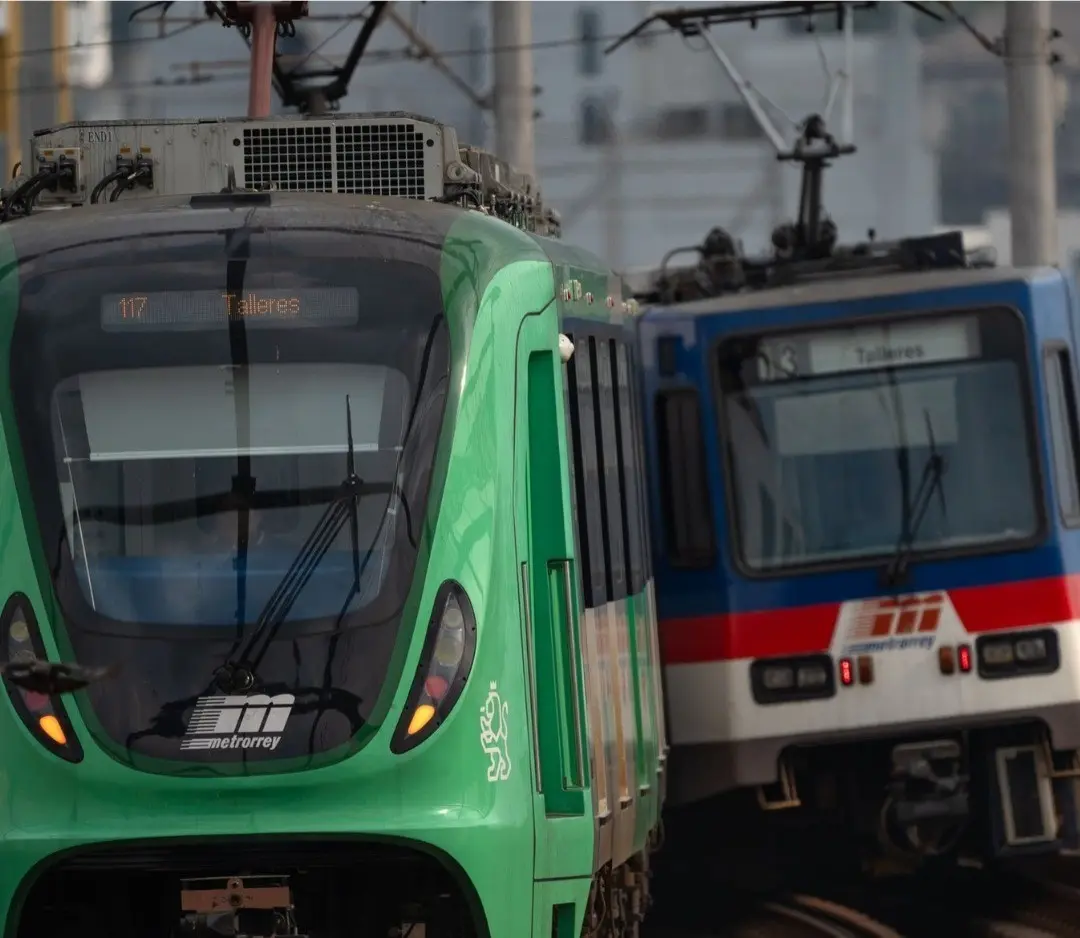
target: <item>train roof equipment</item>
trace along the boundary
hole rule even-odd
[[[37,210],[80,209],[100,202],[229,191],[279,191],[368,195],[438,201],[478,210],[540,235],[559,238],[561,225],[558,213],[544,205],[538,182],[488,151],[459,142],[457,130],[434,119],[400,111],[368,113],[258,118],[198,118],[71,122],[36,131],[29,143],[31,172],[16,173],[0,193],[3,203],[0,222]]]
[[[838,158],[855,153],[852,85],[850,67],[830,74],[824,108],[793,127],[794,137],[775,126],[765,106],[772,104],[744,78],[711,32],[712,26],[741,22],[756,28],[758,21],[805,16],[812,33],[814,15],[834,14],[850,54],[854,11],[878,6],[872,2],[783,2],[736,4],[655,12],[609,46],[609,54],[656,22],[687,38],[700,37],[719,63],[775,150],[778,160],[800,165],[802,178],[798,215],[794,222],[784,222],[771,233],[771,252],[756,256],[745,255],[740,241],[722,227],[714,227],[700,244],[678,247],[666,253],[657,270],[630,277],[636,298],[643,302],[669,304],[751,290],[760,290],[838,276],[994,265],[993,250],[966,251],[962,231],[952,231],[880,242],[871,230],[863,242],[841,245],[837,226],[824,210],[823,183],[825,170]],[[841,131],[837,137],[828,129],[828,120],[841,97]],[[698,253],[697,264],[673,267],[670,260],[683,253]],[[908,5],[938,21],[943,18],[923,4]]]

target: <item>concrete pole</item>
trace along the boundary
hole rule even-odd
[[[496,155],[509,163],[519,172],[535,175],[534,104],[533,93],[534,81],[532,51],[532,4],[526,0],[492,0],[492,43],[495,49],[493,100],[496,130]]]
[[[3,83],[2,98],[4,149],[4,158],[0,168],[0,180],[7,180],[15,164],[22,160],[22,146],[26,141],[23,136],[22,119],[20,107],[21,91],[20,87],[23,50],[22,28],[23,4],[7,2],[6,7],[6,30],[3,39]]]
[[[1056,210],[1055,117],[1055,90],[1050,62],[1050,3],[1045,0],[1006,3],[1005,46],[1007,79],[1011,234],[1012,263],[1016,266],[1058,265],[1059,261]]]

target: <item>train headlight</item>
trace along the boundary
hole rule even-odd
[[[750,679],[753,698],[761,705],[832,697],[835,693],[834,665],[829,655],[811,655],[803,657],[783,659],[763,659],[753,662],[750,667]]]
[[[475,648],[476,624],[472,606],[463,588],[455,582],[447,581],[439,589],[429,624],[425,643],[407,703],[391,742],[391,751],[398,754],[408,751],[433,734],[451,710],[463,691],[471,669]]]
[[[1004,641],[988,642],[983,646],[981,653],[982,661],[991,666],[1007,666],[1013,664],[1015,656],[1013,644],[1009,639]]]
[[[1030,638],[1026,639],[1018,639],[1014,645],[1015,655],[1018,661],[1028,663],[1033,663],[1041,661],[1047,657],[1047,651],[1045,639],[1041,638]]]
[[[817,665],[799,667],[796,672],[797,678],[797,685],[801,688],[818,688],[824,686],[828,681],[830,673],[824,666]]]
[[[3,683],[14,709],[29,732],[42,746],[55,755],[67,761],[75,763],[82,761],[83,752],[71,726],[66,710],[60,698],[15,686],[4,676]],[[15,593],[8,601],[0,617],[0,661],[6,664],[37,659],[44,661],[48,658],[29,598]]]
[[[794,669],[787,667],[767,667],[762,670],[762,683],[765,689],[772,691],[781,691],[795,687],[795,674]]]
[[[1048,629],[980,637],[976,643],[976,657],[979,675],[985,679],[995,679],[1052,673],[1058,669],[1060,662],[1058,636],[1055,630]]]

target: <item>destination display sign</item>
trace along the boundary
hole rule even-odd
[[[115,293],[103,296],[101,302],[101,321],[103,329],[113,332],[180,331],[226,328],[230,323],[241,322],[250,327],[289,325],[303,327],[347,326],[357,324],[359,316],[359,294],[355,287],[321,287],[298,289],[246,289],[242,291],[208,290]]]
[[[981,354],[978,321],[974,314],[940,319],[892,321],[878,325],[861,325],[847,329],[832,329],[765,338],[758,346],[757,379],[765,382],[780,381],[795,378],[903,367],[978,358]]]

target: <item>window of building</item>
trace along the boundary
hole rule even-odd
[[[578,9],[579,59],[579,73],[585,76],[597,76],[601,74],[603,54],[601,46],[601,19],[599,11],[590,7]]]
[[[611,142],[614,136],[611,118],[606,102],[597,96],[588,96],[582,100],[580,108],[579,133],[579,141],[584,145],[601,145]]]
[[[698,139],[708,136],[710,127],[709,110],[706,106],[682,106],[663,109],[659,116],[656,127],[656,137],[662,140],[685,140]]]
[[[465,65],[466,71],[466,80],[474,87],[481,85],[485,77],[485,67],[486,56],[483,54],[486,42],[486,29],[479,23],[474,23],[469,27],[468,36],[468,44],[469,54],[466,59]]]
[[[742,102],[731,102],[721,106],[719,112],[720,133],[725,139],[735,141],[749,141],[762,139],[764,135],[762,128],[748,106]]]

